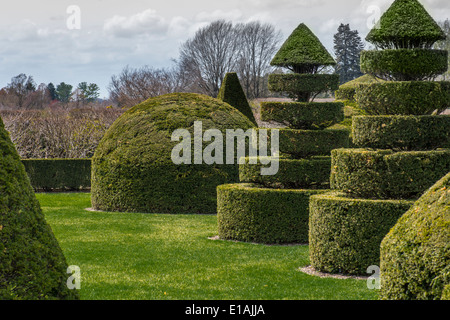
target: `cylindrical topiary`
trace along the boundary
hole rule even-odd
[[[196,134],[202,139],[204,132],[209,129],[217,129],[225,136],[226,130],[239,129],[246,130],[252,128],[253,124],[241,112],[220,100],[198,94],[179,93],[165,95],[149,99],[125,112],[108,130],[99,144],[92,161],[92,180],[91,195],[93,207],[100,210],[145,212],[152,213],[216,213],[216,188],[219,184],[238,182],[238,167],[237,160],[232,164],[207,164],[203,162],[196,163],[194,149],[188,163],[175,164],[172,158],[172,151],[180,142],[171,140],[173,132],[178,129],[186,129],[189,133],[189,151],[195,145],[194,136]],[[202,124],[200,133],[194,133],[196,121]],[[200,141],[200,156],[206,143]]]
[[[217,188],[218,195],[217,202],[217,212],[219,236],[221,239],[272,244],[277,243],[308,243],[308,213],[309,199],[311,195],[326,192],[321,190],[282,189],[264,188],[258,185],[241,183],[239,184],[222,185]]]
[[[400,199],[417,198],[427,189],[445,172],[450,171],[450,149],[427,151],[394,152],[390,150],[356,149],[337,149],[332,151],[331,186],[332,190],[341,190],[360,197],[384,199]]]
[[[352,121],[353,141],[354,145],[362,148],[367,147],[384,149],[405,150],[430,150],[438,148],[450,148],[450,115],[432,115],[414,116],[384,115],[382,116],[354,116]]]
[[[326,128],[344,120],[344,113],[343,115],[344,103],[339,103],[325,102],[321,103],[283,102],[261,102],[261,121],[273,121],[285,124],[291,128],[298,129],[313,130],[318,129],[318,130]]]
[[[380,298],[392,300],[414,300],[421,299],[425,300],[449,298],[448,289],[450,282],[450,171],[426,192],[397,222],[383,240],[381,244],[381,285]]]
[[[315,269],[323,272],[334,273],[365,275],[368,267],[372,265],[379,265],[380,249],[379,249],[381,241],[398,220],[412,205],[414,201],[398,200],[374,200],[358,198],[353,198],[344,193],[328,193],[312,196],[310,200],[309,243],[309,253],[311,264]]]
[[[79,299],[77,290],[68,289],[67,282],[69,276],[67,272],[68,265],[57,240],[51,228],[47,223],[36,198],[23,164],[0,118],[0,300],[27,300],[62,299],[66,300]]]

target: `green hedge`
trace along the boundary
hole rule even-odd
[[[72,191],[89,189],[91,184],[91,159],[24,159],[22,162],[30,179],[32,185],[35,190],[51,191],[54,190],[68,190]]]
[[[356,90],[356,100],[359,107],[369,115],[423,115],[432,114],[436,109],[439,114],[450,106],[450,82],[442,81],[437,82],[419,81],[403,81],[399,82],[388,82],[359,85]]]
[[[344,104],[337,102],[322,103],[290,102],[261,102],[261,121],[274,121],[287,124],[290,128],[299,129],[322,129],[344,120]]]
[[[309,255],[312,267],[323,272],[362,275],[366,275],[367,268],[372,265],[380,265],[380,243],[384,237],[395,224],[398,218],[406,212],[413,203],[412,201],[398,200],[373,200],[352,198],[340,193],[329,193],[321,195],[315,195],[310,198],[309,243]]]
[[[218,95],[218,99],[229,104],[237,109],[245,115],[253,124],[257,125],[256,121],[254,117],[252,109],[243,90],[238,77],[236,73],[232,72],[226,74],[224,78],[220,89]]]
[[[448,68],[448,51],[444,50],[420,49],[389,49],[385,50],[361,51],[361,71],[387,80],[401,81],[424,80],[431,79],[446,72]]]
[[[362,76],[351,81],[345,83],[340,86],[338,90],[335,91],[335,96],[336,100],[341,101],[345,101],[348,103],[354,103],[355,99],[356,89],[359,84],[374,83],[380,82],[384,82],[384,80],[380,79],[368,74]]]
[[[23,165],[6,129],[0,117],[0,301],[7,300],[54,300],[59,299],[70,300],[79,299],[79,290],[70,290],[67,286],[68,275],[67,271],[68,265],[60,246],[50,226],[46,221],[45,216],[35,195]]]
[[[354,195],[366,198],[397,199],[417,198],[446,172],[450,171],[450,149],[445,149],[433,151],[418,151],[396,152],[389,150],[355,149],[337,149],[332,151],[332,161],[330,181],[331,189],[347,192]]]
[[[339,75],[335,74],[300,74],[295,73],[291,74],[269,74],[268,83],[269,90],[276,92],[285,92],[294,95],[299,92],[316,93],[331,91],[336,91],[339,87]]]
[[[217,191],[217,212],[219,236],[222,239],[261,243],[306,243],[308,239],[309,199],[311,195],[326,192],[322,190],[273,189],[259,187],[253,184],[229,184],[218,186]]]
[[[339,129],[333,130],[329,129],[319,130],[306,130],[281,128],[275,130],[279,130],[279,145],[280,153],[292,155],[296,158],[305,158],[310,156],[323,155],[329,155],[332,149],[348,147],[349,141],[349,131],[345,129]],[[269,138],[271,138],[271,129],[267,129],[268,131]]]
[[[437,148],[450,148],[450,115],[444,115],[403,116],[392,115],[389,116],[354,116],[352,120],[352,131],[353,143],[359,147],[365,147],[385,149],[420,150],[429,150]]]
[[[271,166],[269,165],[263,165],[259,160],[255,165],[249,162],[259,159],[246,157],[244,164],[239,165],[240,181],[246,183],[257,183],[266,187],[294,189],[306,188],[310,189],[325,188],[329,188],[331,161],[331,157],[326,157],[306,159],[279,159],[279,169],[277,175],[271,175],[261,176],[261,168]]]
[[[380,298],[392,300],[416,300],[421,299],[428,300],[435,299],[450,298],[448,294],[450,280],[450,171],[426,192],[398,221],[382,241],[381,246],[381,283]],[[448,289],[445,297],[444,288]]]

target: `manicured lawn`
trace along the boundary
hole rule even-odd
[[[217,234],[217,220],[215,215],[178,215],[94,212],[84,210],[91,206],[89,193],[38,193],[37,196],[47,219],[61,245],[69,264],[79,266],[81,271],[81,298],[86,300],[131,299],[159,300],[166,299],[189,300],[262,300],[345,299],[358,300],[377,299],[377,291],[367,289],[366,280],[321,278],[305,274],[298,269],[309,264],[308,246],[270,246],[208,239]]]

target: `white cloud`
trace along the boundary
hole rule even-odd
[[[158,15],[154,9],[148,9],[140,13],[127,17],[116,15],[111,18],[106,20],[103,27],[104,31],[117,37],[125,37],[125,38],[142,35],[154,36],[158,37],[162,34],[165,35],[168,30],[169,25],[165,18]]]

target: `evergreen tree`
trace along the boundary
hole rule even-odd
[[[336,73],[340,75],[340,83],[342,84],[355,79],[363,75],[363,74],[360,70],[360,52],[364,49],[364,45],[359,35],[357,30],[351,30],[349,24],[341,24],[338,29],[338,31],[334,36],[334,47],[336,58],[335,74]]]
[[[59,101],[66,103],[70,101],[71,100],[72,92],[72,85],[66,84],[63,82],[62,82],[57,86],[56,91],[56,93]]]
[[[57,100],[57,96],[56,89],[53,83],[49,83],[47,86],[47,90],[48,89],[52,102],[54,100]]]

